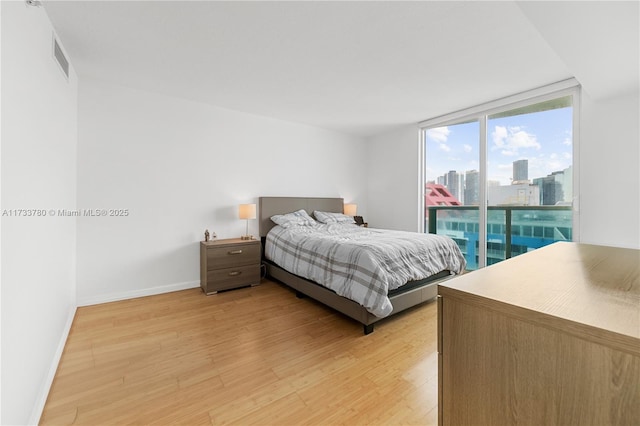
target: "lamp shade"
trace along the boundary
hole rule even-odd
[[[357,213],[357,204],[344,204],[344,214],[350,216],[355,216]]]
[[[240,204],[239,207],[239,218],[242,219],[255,219],[256,217],[256,204]]]

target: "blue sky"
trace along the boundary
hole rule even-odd
[[[488,120],[488,179],[498,181],[503,185],[509,185],[512,177],[512,163],[517,160],[528,159],[529,167],[529,179],[546,176],[555,171],[562,170],[572,165],[572,107],[566,107],[546,111]],[[433,181],[452,169],[460,173],[473,169],[479,170],[479,122],[429,129],[426,140],[426,181]]]

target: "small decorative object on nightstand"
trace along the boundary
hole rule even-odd
[[[205,231],[205,237],[204,241],[207,242],[209,241],[210,234],[207,228]]]
[[[206,295],[214,294],[219,291],[248,286],[254,286],[260,284],[261,251],[261,245],[259,240],[228,239],[200,242],[201,287]]]

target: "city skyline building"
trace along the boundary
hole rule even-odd
[[[444,185],[454,197],[458,200],[463,204],[465,203],[464,194],[464,175],[454,170],[450,170],[445,176],[445,181]]]
[[[572,168],[570,167],[561,171],[556,171],[547,176],[534,179],[532,182],[540,188],[540,205],[557,205],[562,204],[566,205],[572,203]]]
[[[516,183],[518,184],[494,186],[488,188],[488,205],[493,206],[536,206],[540,205],[540,189],[536,184],[522,183]]]
[[[456,206],[461,205],[460,201],[455,198],[448,190],[445,186],[441,184],[427,183],[425,187],[425,206]]]
[[[465,172],[464,199],[464,203],[467,205],[479,205],[479,172],[476,170],[469,170]]]
[[[532,180],[528,180],[528,159],[513,161],[512,165],[515,177],[527,179],[512,180],[511,185],[501,185],[499,181],[487,181],[487,196],[489,205],[570,205],[572,201],[572,166],[563,170],[553,172],[547,176],[535,178]],[[479,171],[475,170],[468,170],[464,173],[459,173],[455,170],[451,170],[445,174],[437,177],[436,182],[428,182],[428,184],[442,185],[460,205],[479,205]]]
[[[528,181],[529,177],[528,176],[528,159],[520,159],[522,160],[517,160],[513,162],[513,173],[512,180],[514,184],[522,183]]]

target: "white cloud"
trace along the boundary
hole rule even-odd
[[[563,155],[564,158],[569,160],[572,159],[572,154],[568,152],[563,153]]]
[[[445,143],[441,143],[440,142],[439,147],[442,151],[449,152],[451,151],[451,148],[447,145]]]
[[[511,132],[508,139],[508,145],[514,148],[532,148],[540,149],[541,145],[537,141],[536,136],[528,133],[523,130],[519,130],[515,132]]]
[[[506,127],[502,126],[495,126],[495,130],[492,134],[492,136],[494,143],[497,147],[501,147],[505,146],[505,141],[508,135]]]
[[[448,136],[450,133],[449,127],[445,126],[436,128],[428,129],[426,133],[428,139],[441,143],[447,142]]]
[[[572,145],[572,139],[570,137],[566,137],[568,138],[565,138],[563,142],[561,142],[565,145],[570,146]]]
[[[539,150],[541,146],[535,135],[528,133],[520,127],[516,126],[511,127],[495,126],[492,136],[494,145],[493,149],[501,149],[502,155],[513,156],[518,155],[520,150],[533,148]]]
[[[555,153],[552,153],[550,156],[551,159],[557,159],[558,157],[559,156]]]
[[[463,144],[463,148],[466,153],[470,153],[473,149],[472,146],[471,146],[467,144]]]

